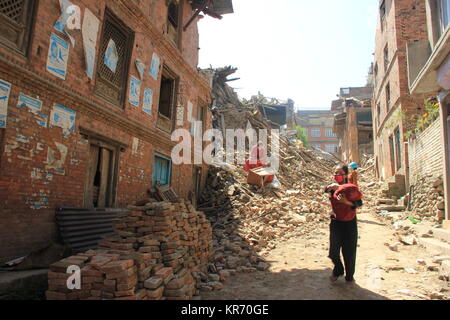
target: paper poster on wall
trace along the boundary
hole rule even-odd
[[[83,23],[82,28],[82,34],[86,65],[86,73],[90,79],[93,79],[94,68],[96,56],[96,46],[99,27],[100,22],[98,18],[87,8],[85,10]]]
[[[116,70],[118,62],[118,53],[116,45],[113,39],[110,39],[105,53],[104,60],[104,64],[115,74]]]
[[[9,98],[11,90],[11,84],[5,81],[1,80],[0,81],[0,128],[6,128],[7,117],[7,113]]]
[[[179,127],[183,127],[184,125],[184,107],[182,106],[178,106],[177,109],[177,116],[176,125]]]
[[[55,104],[51,112],[50,119],[50,125],[59,127],[63,129],[64,136],[68,136],[71,133],[75,131],[76,112],[66,107],[62,106],[58,104]]]
[[[137,107],[139,106],[140,100],[140,88],[141,84],[140,80],[132,76],[131,79],[130,84],[129,103]]]
[[[67,66],[69,55],[69,45],[67,41],[65,41],[53,33],[51,34],[49,50],[47,64],[47,71],[56,76],[62,79],[66,79]]]
[[[28,96],[22,93],[19,94],[19,95],[17,107],[21,108],[28,107],[30,112],[37,114],[42,108],[42,101],[39,100]]]
[[[188,101],[187,106],[187,120],[190,122],[194,121],[193,120],[193,103],[190,101]]]
[[[133,137],[132,149],[132,153],[133,155],[137,155],[138,154],[139,146],[139,139],[135,137]]]
[[[144,94],[143,111],[146,113],[150,115],[152,114],[153,94],[153,91],[147,88],[144,90]]]
[[[38,124],[39,125],[43,127],[47,127],[48,121],[48,116],[44,114],[40,113],[36,115],[36,121]]]
[[[54,29],[69,37],[73,47],[75,46],[75,40],[67,31],[67,24],[69,19],[73,18],[72,16],[76,14],[79,14],[79,12],[75,11],[75,6],[68,0],[59,0],[61,10],[61,14],[59,18],[56,22],[54,26]],[[74,25],[70,28],[79,29],[79,26]]]
[[[152,60],[150,68],[150,74],[156,81],[158,78],[160,63],[160,59],[156,53],[153,53]]]
[[[138,72],[141,80],[143,80],[145,72],[146,66],[140,59],[135,59],[135,65]]]
[[[191,135],[194,135],[195,133],[195,119],[193,116],[193,103],[190,101],[188,101],[187,114],[188,112],[187,117],[189,123],[190,121],[190,131]]]

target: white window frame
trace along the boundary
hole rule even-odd
[[[335,138],[336,136],[336,135],[333,131],[333,129],[326,129],[326,137],[329,138]]]
[[[316,138],[320,138],[321,136],[321,129],[319,128],[311,128],[311,137]],[[314,133],[317,133],[318,131],[318,135]]]
[[[336,153],[338,149],[338,145],[336,144],[326,144],[325,147],[325,151],[329,153]]]

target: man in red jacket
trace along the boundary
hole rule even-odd
[[[348,167],[341,165],[335,169],[335,179],[337,183],[330,185],[326,188],[326,192],[330,195],[330,200],[333,211],[331,216],[330,231],[330,244],[329,257],[334,264],[333,273],[330,278],[333,282],[337,281],[340,276],[343,276],[345,270],[345,278],[348,284],[354,283],[354,279],[358,233],[356,213],[356,209],[360,204],[361,194],[356,186],[347,183]],[[344,260],[343,266],[340,256],[341,248]]]

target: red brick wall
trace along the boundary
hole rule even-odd
[[[85,1],[79,4],[83,13],[86,5],[98,18],[103,19],[105,4],[130,28],[136,33],[128,75],[138,77],[133,59],[138,58],[147,64],[146,74],[141,84],[141,107],[137,108],[128,103],[128,86],[125,106],[121,108],[111,104],[94,93],[95,75],[92,81],[86,76],[83,43],[80,31],[74,30],[69,32],[76,40],[75,48],[71,46],[66,81],[57,78],[45,71],[50,36],[51,32],[64,37],[52,28],[60,14],[58,1],[39,1],[29,57],[19,57],[7,49],[0,47],[0,78],[13,84],[8,107],[7,129],[0,129],[0,150],[4,150],[0,157],[0,261],[23,255],[46,244],[56,237],[54,217],[55,208],[62,206],[82,207],[83,202],[89,145],[87,141],[80,133],[80,127],[108,139],[123,144],[125,149],[119,155],[119,161],[116,206],[121,207],[144,198],[152,180],[152,168],[155,151],[170,156],[174,143],[170,141],[170,136],[156,128],[160,80],[156,81],[147,73],[153,52],[157,52],[161,59],[180,79],[179,105],[185,106],[184,127],[188,130],[187,113],[187,100],[197,105],[199,100],[210,103],[210,89],[206,81],[200,77],[196,69],[198,57],[198,34],[195,21],[183,35],[181,52],[168,41],[163,33],[167,12],[165,0],[149,1]],[[43,127],[37,124],[36,116],[24,108],[17,108],[17,99],[20,92],[43,101],[41,113],[50,116],[50,110],[55,102],[77,112],[76,131],[71,135],[65,138],[60,127]],[[186,197],[192,186],[192,165],[172,167],[172,186],[182,197]],[[63,164],[64,174],[60,175],[46,163],[49,150],[56,150],[56,159],[61,159],[56,143],[61,144],[67,148],[67,155]],[[154,93],[152,116],[142,112],[143,88],[152,89]],[[184,4],[184,24],[192,13],[186,0]],[[132,152],[133,138],[139,138],[139,148],[137,154]],[[208,111],[207,126],[211,127],[211,115]],[[206,166],[204,166],[204,179],[206,179]]]
[[[403,165],[403,171],[407,165],[406,151],[404,147],[404,134],[411,129],[413,124],[410,119],[413,115],[422,113],[424,109],[424,99],[434,93],[412,97],[409,93],[406,51],[407,43],[428,38],[426,22],[425,2],[414,0],[386,0],[387,10],[383,30],[379,20],[376,33],[375,63],[378,64],[378,74],[374,91],[373,114],[374,124],[374,143],[375,155],[378,160],[379,175],[383,180],[392,177],[389,144],[389,136],[393,134],[396,127],[400,128],[402,139],[401,150]],[[390,62],[386,71],[384,65],[384,49],[388,45]],[[387,108],[385,87],[390,84],[391,107]],[[400,108],[404,114],[403,118],[396,116]],[[377,107],[380,104],[380,116],[378,117]]]

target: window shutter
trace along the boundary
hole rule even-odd
[[[133,33],[122,26],[121,22],[114,18],[111,14],[106,12],[98,60],[96,87],[96,91],[104,98],[117,105],[123,105],[127,86],[127,77],[133,41]],[[118,57],[116,70],[114,73],[104,62],[105,54],[110,40],[113,40],[116,46]]]
[[[26,55],[29,42],[35,5],[35,0],[0,0],[0,42],[12,49],[23,55]]]

